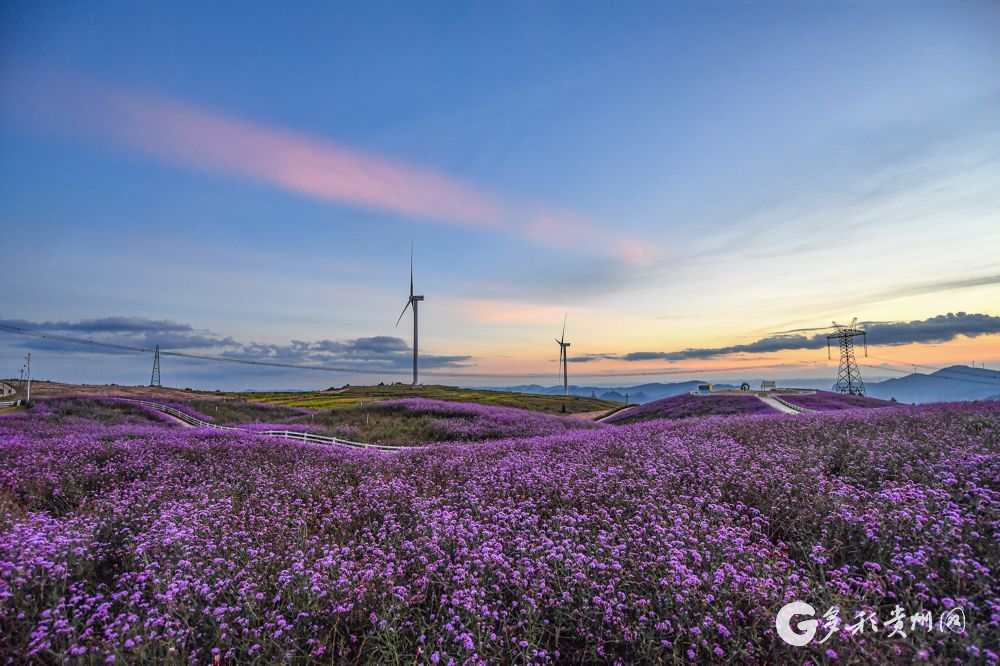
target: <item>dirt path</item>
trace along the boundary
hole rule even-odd
[[[597,422],[603,422],[612,417],[620,415],[628,412],[640,406],[641,405],[632,405],[619,410],[617,410],[601,418],[596,419]]]
[[[568,416],[585,420],[592,420],[599,421],[601,416],[607,413],[608,410],[600,410],[596,411],[588,412],[573,413]]]

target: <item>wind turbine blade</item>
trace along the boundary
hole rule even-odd
[[[412,301],[408,300],[402,311],[400,316],[398,320],[397,321],[396,326],[397,328],[402,318],[406,311],[411,305]]]
[[[413,278],[413,251],[414,253],[413,241],[411,241],[411,246],[410,269],[410,295],[412,299],[414,293]]]
[[[562,331],[561,340],[564,340],[565,336],[566,321],[568,317],[568,312],[564,317],[564,323]]]

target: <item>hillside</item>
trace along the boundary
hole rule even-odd
[[[130,386],[113,384],[99,385],[85,385],[46,381],[33,381],[32,386],[32,398],[74,396],[122,396],[148,400],[213,401],[237,399],[248,402],[290,407],[307,407],[315,410],[352,408],[379,401],[412,398],[422,398],[500,407],[509,407],[550,414],[571,414],[597,416],[621,407],[622,403],[581,396],[539,395],[497,390],[471,389],[437,385],[423,385],[415,387],[403,384],[376,386],[350,386],[322,391],[282,392],[263,392],[249,391],[237,392],[203,391],[166,387]]]
[[[841,411],[849,409],[891,407],[898,403],[864,396],[852,395],[823,391],[817,391],[813,393],[795,394],[781,394],[781,399],[787,403],[813,411]]]
[[[608,418],[603,422],[618,425],[660,419],[680,419],[696,417],[741,415],[778,413],[755,396],[743,395],[700,395],[684,394],[655,401],[619,412]]]
[[[230,393],[225,395],[245,400],[270,404],[318,409],[336,409],[354,407],[362,403],[411,398],[420,398],[458,402],[467,402],[500,407],[510,407],[551,414],[565,413],[574,414],[606,412],[621,406],[618,402],[581,396],[545,395],[486,389],[469,389],[438,385],[421,385],[394,384],[375,386],[352,386],[324,391],[287,393],[283,392],[252,392]]]

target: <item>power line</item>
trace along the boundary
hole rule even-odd
[[[376,367],[368,368],[335,367],[212,356],[160,349],[159,355],[195,360],[233,364],[301,370],[372,375],[384,374],[405,376],[410,372],[406,370]],[[609,372],[578,375],[588,378],[658,376],[740,371],[786,367],[798,367],[798,364],[779,363],[775,364],[741,365],[728,367],[704,368],[648,368],[625,372]],[[155,354],[157,349],[90,340],[52,333],[46,333],[0,324],[0,331],[60,342],[83,345],[94,348],[104,348],[141,354]],[[551,377],[551,372],[519,373],[482,373],[437,370],[422,372],[428,376],[454,378],[487,378],[540,379]]]
[[[353,368],[336,368],[330,367],[233,358],[203,355],[176,351],[160,350],[160,355],[199,360],[204,360],[225,363],[297,369],[364,374],[388,373],[393,374],[406,374],[405,371],[395,371],[387,369],[366,370]],[[145,354],[153,354],[157,350],[148,348],[89,340],[56,334],[39,332],[0,324],[0,331],[57,341]]]

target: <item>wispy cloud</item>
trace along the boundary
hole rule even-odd
[[[294,340],[287,344],[247,343],[237,350],[224,352],[223,356],[236,359],[299,364],[332,365],[376,372],[380,370],[397,370],[412,367],[412,349],[404,339],[390,336],[373,336],[340,341],[320,340],[311,342]],[[472,360],[472,356],[460,355],[440,355],[421,353],[420,358],[421,368],[449,368],[462,367]]]
[[[604,360],[614,360],[618,359],[618,355],[611,353],[592,353],[581,355],[568,357],[568,361],[572,363],[586,363]]]
[[[976,337],[981,335],[1000,334],[1000,316],[959,312],[908,322],[875,322],[867,326],[869,344],[892,346],[915,343],[929,344],[947,342],[959,336]],[[733,354],[766,353],[806,349],[820,349],[827,345],[827,331],[810,336],[786,333],[769,336],[747,344],[710,348],[695,348],[669,352],[655,351],[640,351],[627,353],[618,358],[627,361],[639,361],[660,360],[677,361],[709,358]]]
[[[508,233],[537,244],[562,247],[575,245],[629,265],[646,264],[656,252],[655,246],[641,239],[613,236],[585,217],[553,206],[533,205],[502,196],[434,169],[350,147],[328,139],[250,121],[168,97],[117,88],[63,72],[23,64],[4,80],[8,96],[25,119],[42,128],[113,148],[140,152],[153,158],[208,171],[237,175],[311,198],[402,215],[409,218]]]

